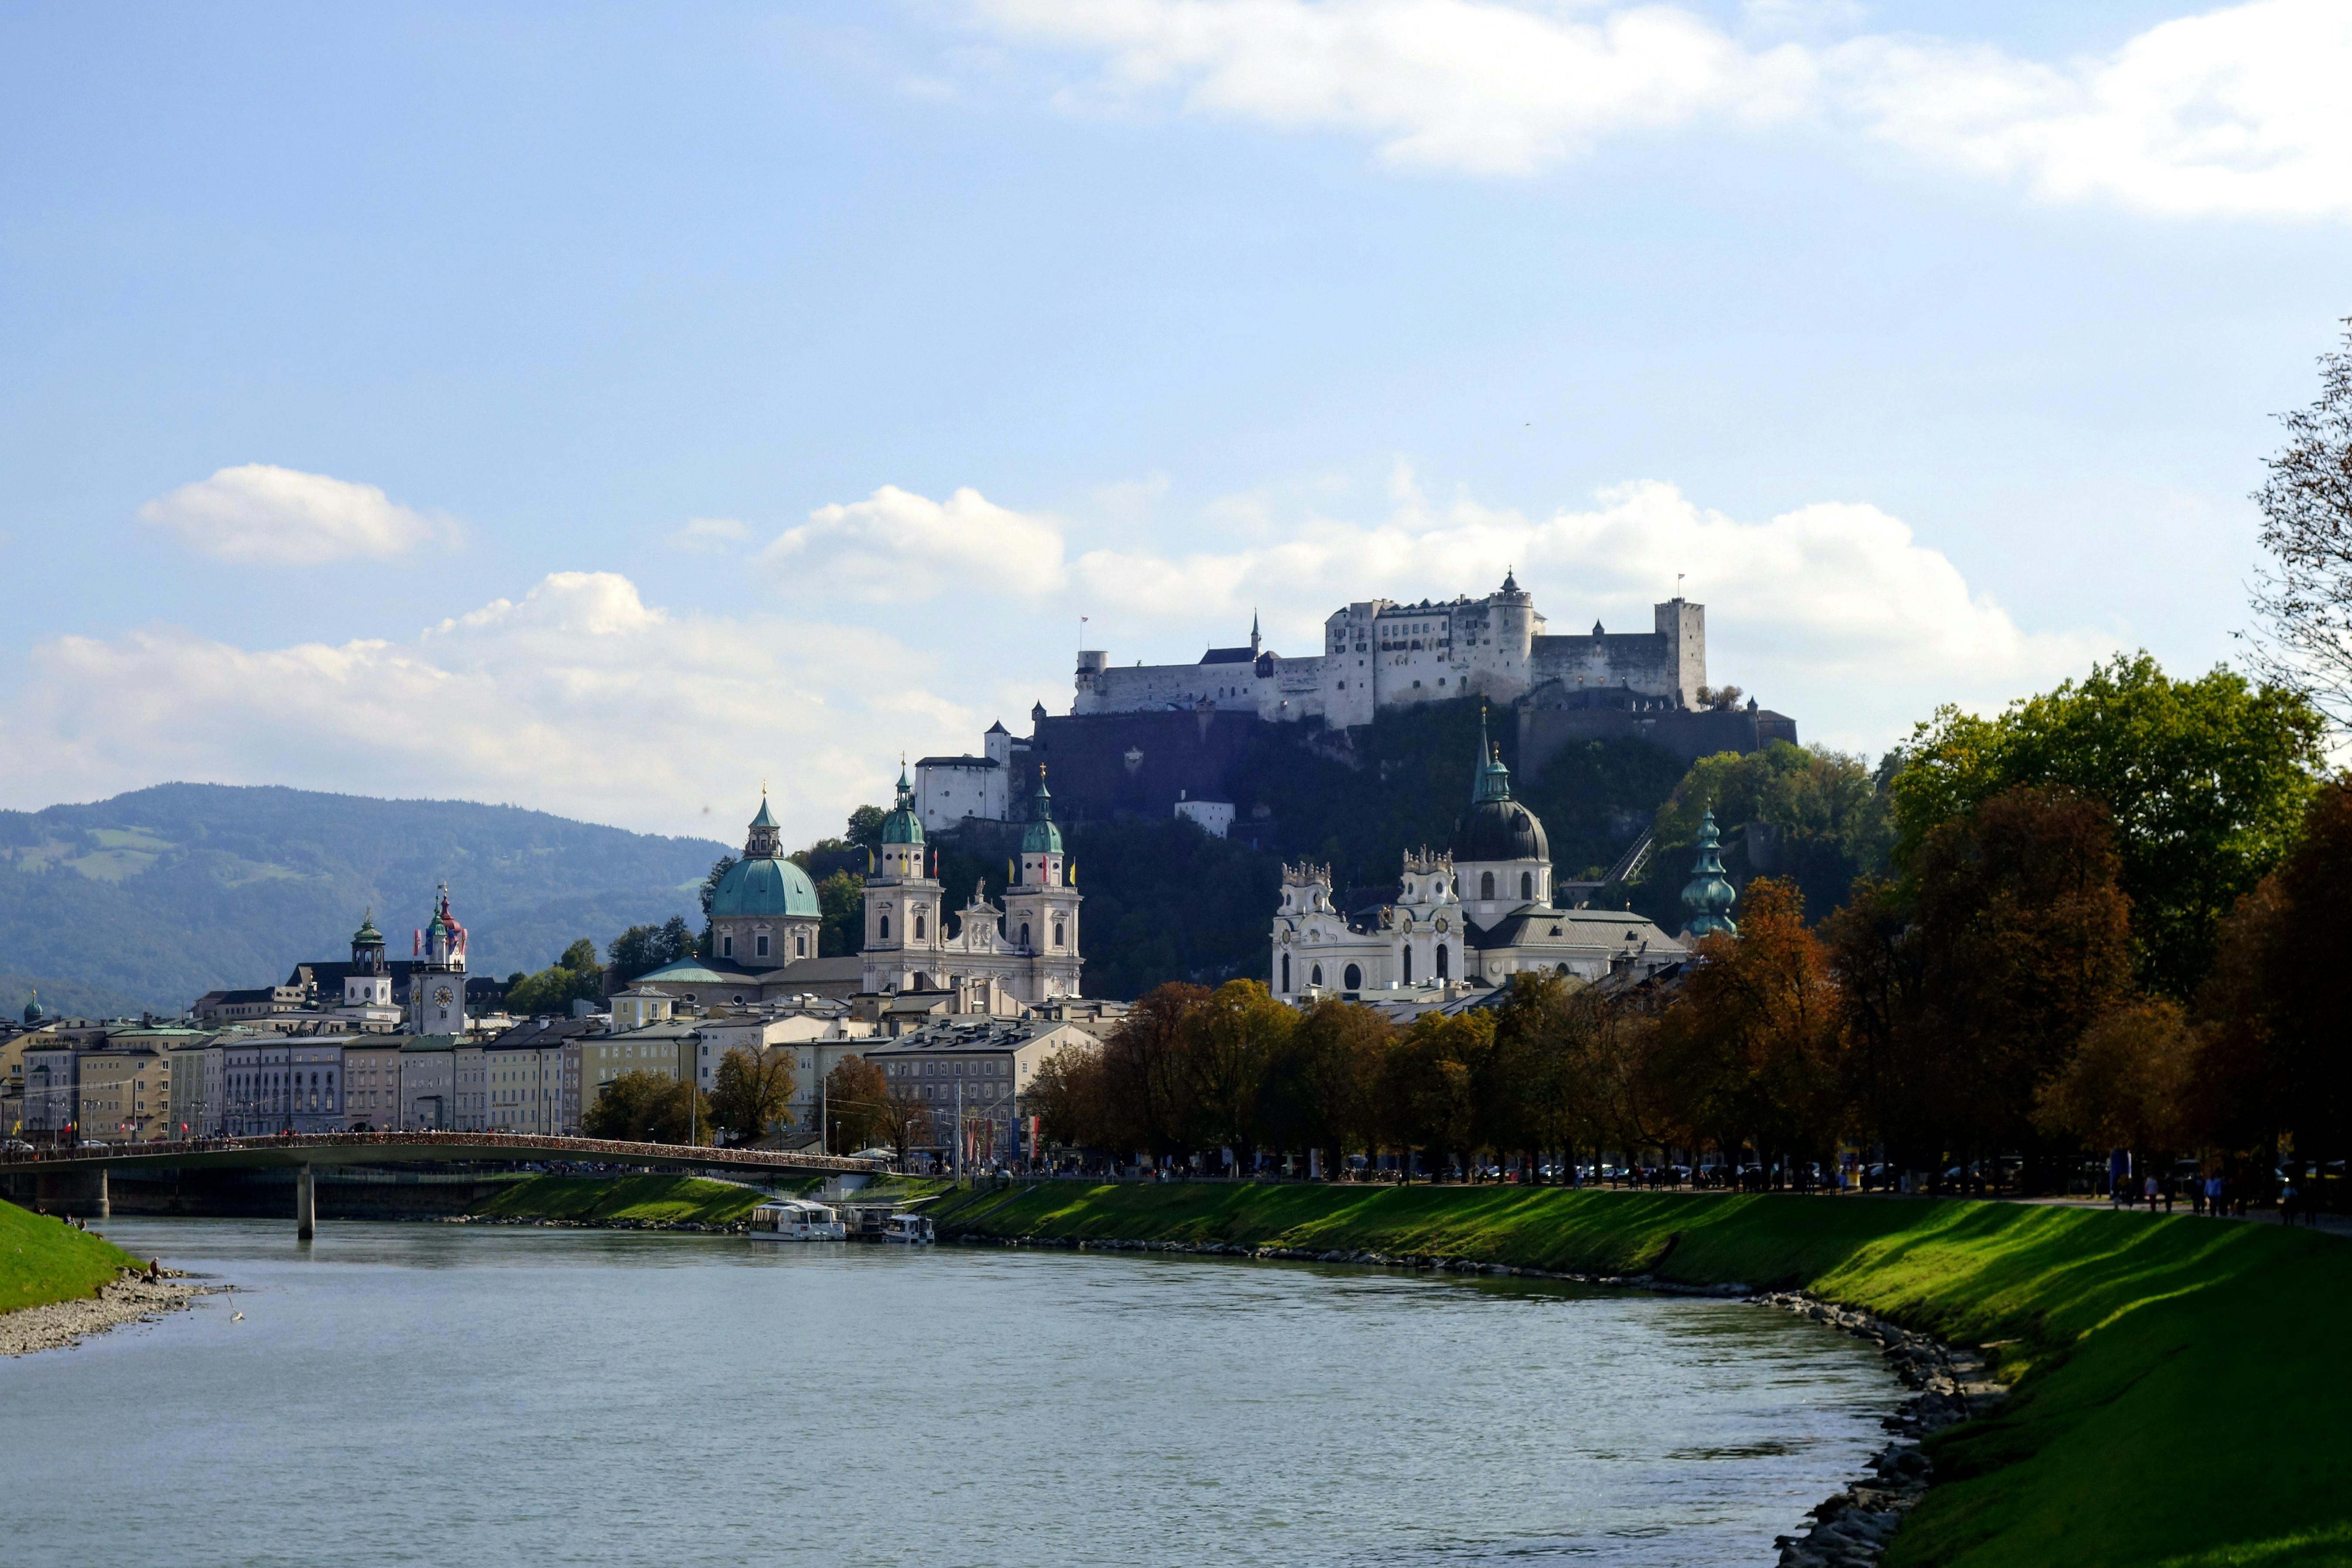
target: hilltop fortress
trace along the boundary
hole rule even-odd
[[[1735,706],[1707,686],[1705,606],[1677,597],[1654,606],[1650,631],[1550,636],[1530,594],[1509,575],[1486,597],[1405,603],[1379,599],[1353,603],[1326,618],[1321,648],[1310,656],[1285,657],[1265,647],[1255,623],[1246,645],[1210,648],[1193,664],[1113,666],[1107,649],[1078,653],[1072,707],[1066,716],[1034,706],[1028,737],[992,725],[978,754],[923,757],[915,768],[917,810],[927,829],[996,845],[1005,854],[1032,816],[1031,795],[1049,764],[1056,804],[1073,824],[1125,816],[1192,817],[1211,834],[1265,838],[1263,802],[1234,799],[1232,778],[1271,725],[1295,725],[1326,754],[1346,762],[1353,753],[1346,732],[1371,724],[1381,711],[1473,697],[1513,717],[1519,776],[1532,780],[1561,748],[1597,740],[1639,740],[1686,762],[1721,752],[1750,752],[1775,740],[1797,741],[1795,721],[1749,701]]]
[[[1073,715],[1200,709],[1252,713],[1269,721],[1318,721],[1336,729],[1370,723],[1379,710],[1473,695],[1509,706],[1557,684],[1557,699],[1612,697],[1608,706],[1697,710],[1706,680],[1705,606],[1676,598],[1655,605],[1651,631],[1611,634],[1597,621],[1590,635],[1549,636],[1530,594],[1507,574],[1500,589],[1484,598],[1405,604],[1379,599],[1354,603],[1327,617],[1322,650],[1312,656],[1287,658],[1264,647],[1255,622],[1248,645],[1210,648],[1197,664],[1115,667],[1104,649],[1078,654]]]

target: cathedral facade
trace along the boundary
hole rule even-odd
[[[1687,950],[1646,918],[1630,913],[1555,906],[1548,842],[1540,821],[1511,794],[1510,774],[1482,730],[1470,804],[1457,824],[1451,847],[1405,852],[1395,900],[1351,912],[1337,906],[1329,867],[1307,863],[1284,866],[1279,906],[1273,919],[1270,981],[1275,995],[1292,1001],[1469,983],[1495,984],[1519,972],[1544,971],[1591,981],[1623,965],[1648,972],[1684,959]]]

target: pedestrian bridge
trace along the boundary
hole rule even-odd
[[[314,1168],[323,1165],[563,1162],[698,1171],[743,1177],[885,1173],[884,1160],[763,1149],[657,1143],[530,1134],[417,1131],[222,1138],[13,1152],[0,1158],[0,1179],[14,1200],[68,1213],[104,1216],[110,1208],[105,1177],[111,1171],[147,1168],[187,1170],[272,1167],[296,1167],[298,1233],[309,1237],[315,1226]]]

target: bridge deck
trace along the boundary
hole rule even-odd
[[[406,1131],[320,1134],[142,1143],[98,1150],[19,1151],[0,1156],[0,1173],[90,1172],[147,1167],[185,1169],[433,1163],[527,1162],[558,1159],[585,1163],[741,1170],[748,1173],[880,1173],[888,1168],[884,1161],[769,1150],[654,1143],[522,1134]]]

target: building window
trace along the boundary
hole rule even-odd
[[[1526,900],[1531,900],[1534,896],[1534,880],[1531,873],[1523,872],[1521,879],[1520,897]]]
[[[721,956],[731,958],[732,952],[732,934],[722,937],[721,942]]]
[[[1065,944],[1065,927],[1063,922],[1057,920],[1054,926],[1054,945],[1055,949],[1061,949]]]
[[[1322,972],[1318,963],[1310,969],[1310,984],[1319,988],[1323,984]]]
[[[918,941],[923,940],[926,933],[926,924],[925,916],[919,911],[913,918],[913,938]]]
[[[1289,954],[1286,953],[1280,959],[1280,991],[1287,993],[1292,989],[1291,981],[1291,963]]]
[[[1482,873],[1481,883],[1481,899],[1491,900],[1495,897],[1495,882],[1494,874],[1490,871]]]
[[[1031,928],[1028,922],[1024,921],[1021,927],[1020,935],[1020,945],[1025,950],[1031,945]]]
[[[1412,952],[1409,943],[1402,949],[1402,978],[1407,984],[1412,984],[1413,977]]]
[[[1361,972],[1360,966],[1354,963],[1349,963],[1343,971],[1343,988],[1350,992],[1361,990]]]
[[[767,934],[761,934],[756,937],[756,955],[761,957],[769,956],[770,947],[770,940]]]
[[[1449,978],[1449,963],[1448,947],[1442,943],[1435,948],[1435,971],[1436,978],[1442,981]]]
[[[806,957],[807,941],[805,933],[801,933],[796,936],[795,941],[796,956]]]
[[[878,917],[878,934],[879,940],[886,942],[889,940],[890,932],[890,922],[888,915],[885,914]]]

